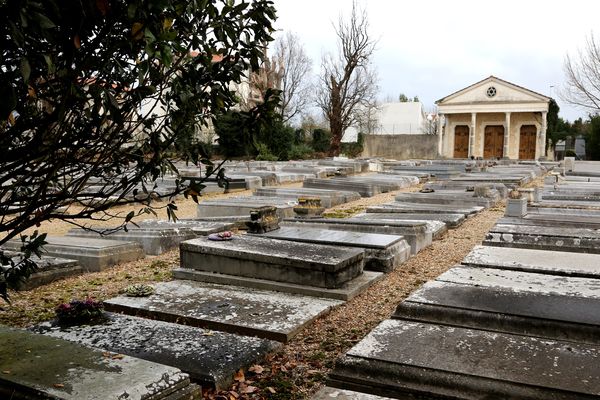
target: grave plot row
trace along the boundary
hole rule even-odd
[[[588,250],[598,246],[592,229],[577,227],[587,216],[593,220],[595,211],[580,209],[570,215],[571,209],[556,209],[549,213],[536,213],[533,219],[526,213],[523,218],[505,217],[489,234],[502,233],[502,239],[491,243],[497,247],[477,246],[463,261],[464,265],[456,266],[420,288],[398,306],[392,318],[382,323],[338,362],[329,379],[329,386],[396,398],[444,398],[451,399],[512,398],[547,399],[596,398],[600,393],[600,321],[596,311],[600,305],[600,255]],[[531,240],[522,239],[526,235],[532,236]]]

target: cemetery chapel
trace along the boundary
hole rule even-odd
[[[449,95],[436,102],[440,119],[438,126],[438,150],[441,156],[447,158],[468,158],[533,160],[544,159],[546,155],[546,141],[547,115],[550,98],[541,94],[495,77],[491,76],[483,80]]]

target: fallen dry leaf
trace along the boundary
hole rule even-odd
[[[260,365],[259,365],[256,364],[247,369],[249,370],[247,371],[253,372],[256,374],[262,374],[264,370],[264,368]]]
[[[245,381],[245,377],[244,373],[242,369],[240,369],[234,376],[234,380],[238,382],[243,382]]]
[[[249,394],[254,393],[257,389],[257,387],[253,386],[247,386],[240,391],[245,394]]]
[[[5,374],[11,374],[11,371],[9,370],[3,370],[2,373]]]
[[[52,385],[56,388],[64,388],[65,385],[60,383],[56,383]]]
[[[124,355],[122,354],[116,354],[111,357],[114,360],[120,359],[119,360],[124,358]]]
[[[276,392],[276,391],[272,386],[271,388],[270,386],[266,388],[266,390],[273,394],[277,393]]]

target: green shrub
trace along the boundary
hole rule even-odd
[[[255,158],[258,161],[277,161],[278,157],[272,154],[267,145],[263,143],[258,142],[254,144],[256,148],[258,152],[258,153]]]
[[[318,128],[313,131],[312,146],[315,152],[327,153],[329,151],[332,134],[328,131],[320,128]]]
[[[295,145],[291,146],[291,148],[289,152],[289,159],[304,159],[311,158],[312,154],[313,154],[313,150],[309,145],[305,143]]]

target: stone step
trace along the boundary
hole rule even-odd
[[[410,247],[403,236],[386,234],[347,231],[326,229],[318,227],[308,227],[304,224],[296,224],[296,226],[283,226],[277,229],[258,236],[281,240],[324,245],[359,248],[364,250],[365,263],[364,268],[371,271],[390,272],[403,263],[410,257]]]
[[[476,246],[461,263],[469,266],[505,269],[546,274],[578,277],[600,279],[600,255],[596,254],[577,253],[519,248],[512,248],[492,246]]]
[[[600,348],[596,345],[542,339],[533,337],[401,320],[385,320],[366,337],[339,360],[329,376],[328,385],[385,396],[405,398],[476,399],[524,399],[557,400],[597,398],[600,393]]]
[[[344,231],[385,234],[402,236],[409,244],[411,248],[411,254],[416,254],[422,249],[430,245],[433,237],[433,232],[429,229],[429,225],[424,221],[383,221],[370,219],[369,216],[374,214],[366,214],[366,217],[357,216],[350,218],[323,218],[307,220],[297,219],[286,219],[280,224],[283,226],[300,226],[310,228],[319,228]]]
[[[43,248],[43,254],[56,257],[76,260],[85,271],[101,271],[117,264],[136,260],[144,257],[144,253],[142,248],[138,243],[104,239],[90,238],[84,238],[61,236],[47,236],[45,240],[47,243]],[[12,240],[3,244],[3,248],[19,252],[22,244],[20,240]]]
[[[487,234],[483,244],[490,246],[515,247],[534,249],[589,253],[600,254],[600,232],[595,229],[576,228],[566,227],[543,227],[526,225],[496,224]]]
[[[477,268],[457,266],[424,285],[398,306],[393,318],[409,319],[513,333],[539,336],[553,339],[568,340],[600,344],[600,316],[596,311],[600,306],[600,280],[596,279],[558,276],[488,268]]]
[[[139,399],[178,400],[201,399],[201,389],[196,385],[191,383],[188,375],[175,368],[125,355],[105,352],[65,340],[22,330],[0,327],[0,368],[3,372],[0,376],[0,399],[36,399],[40,398],[72,400]]]
[[[155,293],[148,297],[134,297],[120,296],[103,302],[107,311],[122,313],[203,328],[285,342],[291,338],[314,319],[328,312],[333,307],[340,305],[341,301],[292,294],[183,280],[158,283],[155,288]]]
[[[177,268],[173,270],[173,277],[176,279],[191,280],[201,282],[218,284],[281,292],[291,294],[299,294],[307,296],[347,301],[353,298],[367,289],[373,284],[384,278],[384,274],[380,272],[370,271],[365,271],[360,275],[344,284],[338,288],[329,289],[321,287],[302,285],[275,281],[267,279],[261,279],[245,277],[202,271],[186,268]]]
[[[281,344],[274,341],[197,328],[178,324],[106,312],[107,321],[101,324],[62,327],[52,322],[46,322],[34,327],[32,331],[67,340],[103,350],[127,355],[177,368],[190,375],[191,379],[205,386],[213,387],[219,390],[227,389],[232,382],[234,374],[239,370],[260,362],[266,354],[279,348]]]
[[[202,271],[220,273],[242,277],[265,279],[281,282],[328,288],[338,288],[360,275],[364,265],[364,253],[362,249],[278,240],[252,235],[237,235],[228,241],[212,241],[206,238],[199,238],[182,242],[180,246],[181,255],[180,259],[181,267]]]

